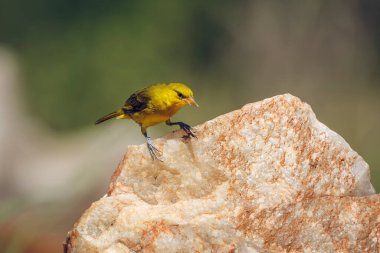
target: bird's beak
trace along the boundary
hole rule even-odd
[[[199,106],[194,99],[193,96],[191,96],[183,100],[188,104],[191,105],[198,107],[199,107]]]

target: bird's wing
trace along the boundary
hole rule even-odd
[[[132,113],[139,112],[147,108],[150,100],[149,96],[147,95],[145,90],[141,90],[141,91],[135,93],[130,96],[126,101],[123,107],[124,112],[128,114]]]

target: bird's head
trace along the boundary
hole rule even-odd
[[[175,93],[171,93],[173,94],[173,98],[179,105],[184,106],[188,104],[191,105],[198,107],[198,105],[194,99],[193,93],[191,89],[184,84],[180,83],[170,83],[171,84],[168,84],[169,89],[170,89]]]

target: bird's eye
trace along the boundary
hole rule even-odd
[[[176,91],[177,94],[179,98],[183,99],[184,98],[186,97],[180,92]]]

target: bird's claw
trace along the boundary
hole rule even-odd
[[[186,135],[182,136],[182,138],[186,140],[191,138],[192,137],[197,138],[195,134],[192,130],[191,126],[188,125],[184,123],[183,122],[180,126],[181,129],[185,131]]]
[[[154,146],[150,138],[151,137],[147,137],[146,139],[147,145],[148,150],[152,159],[152,160],[156,159],[162,162],[162,160],[158,157],[162,155],[161,151]]]

